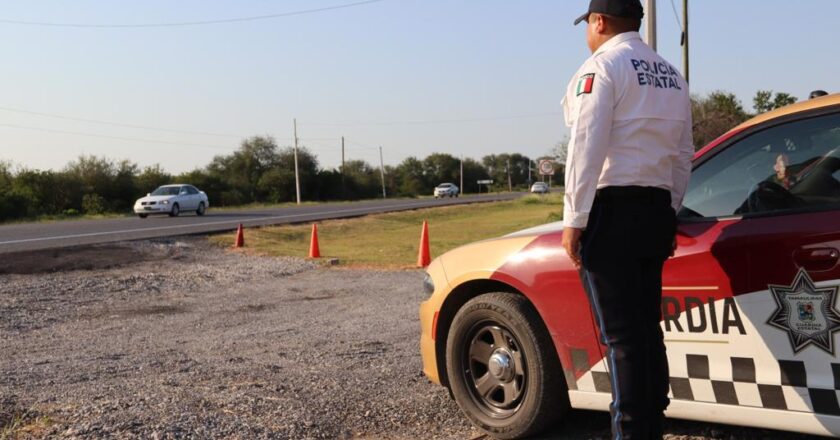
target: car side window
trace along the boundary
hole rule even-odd
[[[840,208],[840,114],[831,114],[792,122],[767,129],[751,135],[730,146],[694,170],[684,200],[680,217],[717,217],[764,213],[775,213],[813,209]]]
[[[192,195],[198,194],[198,190],[191,186],[187,186],[186,188],[189,194]]]

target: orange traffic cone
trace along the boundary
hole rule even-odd
[[[425,220],[423,223],[420,240],[420,246],[417,263],[417,266],[423,268],[428,267],[431,262],[431,255],[430,251],[429,238],[428,225]]]
[[[321,257],[320,253],[318,237],[318,231],[317,224],[313,224],[312,227],[310,249],[309,254],[309,258],[319,258]]]
[[[237,230],[236,235],[234,247],[236,248],[240,248],[244,246],[244,232],[243,225],[240,223]]]

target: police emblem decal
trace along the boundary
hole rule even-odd
[[[591,94],[593,89],[595,78],[595,73],[592,73],[581,76],[578,82],[576,90],[576,96],[579,96],[583,94]]]
[[[817,288],[805,269],[800,269],[790,286],[770,285],[768,287],[776,303],[777,307],[772,316],[768,319],[767,324],[787,332],[794,353],[800,352],[809,345],[813,345],[834,356],[834,344],[833,339],[834,333],[840,329],[840,313],[835,307],[838,291],[838,286]]]

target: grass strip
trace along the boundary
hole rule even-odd
[[[465,244],[502,235],[560,219],[562,211],[562,195],[529,195],[518,200],[443,207],[373,215],[351,219],[323,221],[319,223],[319,238],[321,254],[325,257],[338,258],[341,265],[350,266],[388,268],[411,268],[416,264],[421,227],[424,220],[429,221],[430,245],[433,257]],[[247,230],[245,235],[246,251],[262,255],[306,257],[309,249],[311,225],[299,225],[275,226]],[[234,234],[221,234],[210,237],[212,243],[227,247],[234,243]]]

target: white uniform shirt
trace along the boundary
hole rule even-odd
[[[583,65],[570,82],[564,102],[566,124],[571,128],[565,176],[564,227],[585,228],[597,189],[609,186],[646,186],[670,190],[673,209],[678,210],[681,205],[690,174],[693,152],[691,108],[687,83],[674,68],[642,41],[638,32],[627,32],[615,36],[601,46]]]

